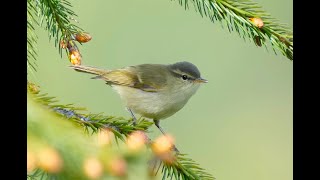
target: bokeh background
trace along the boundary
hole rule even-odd
[[[128,1],[108,0],[80,1],[72,0],[73,9],[78,15],[79,26],[92,35],[93,39],[88,43],[79,46],[83,59],[83,64],[109,69],[144,63],[159,63],[166,64],[184,60],[189,61],[198,66],[204,78],[208,79],[210,83],[204,84],[181,111],[161,122],[163,128],[175,137],[177,147],[213,175],[219,180],[291,180],[293,171],[292,164],[293,143],[292,126],[292,104],[293,62],[289,60],[280,54],[275,55],[271,49],[267,50],[263,47],[257,47],[251,42],[245,41],[234,32],[230,33],[217,22],[213,23],[206,17],[202,18],[190,4],[190,10],[185,10],[177,1],[163,0],[132,0]],[[43,29],[37,27],[38,41],[38,49],[37,72],[28,75],[28,78],[40,86],[41,91],[56,97],[63,104],[73,103],[77,106],[86,107],[89,112],[117,116],[130,117],[116,93],[101,81],[97,80],[91,80],[89,75],[78,73],[68,68],[69,62],[65,53],[60,57],[58,49],[54,47],[54,42],[48,40],[48,33]],[[256,0],[262,7],[274,17],[293,27],[292,0],[270,0],[266,1]],[[149,134],[152,137],[159,137],[160,133],[154,126]]]

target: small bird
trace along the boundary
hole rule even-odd
[[[134,124],[136,123],[136,119],[134,113],[140,114],[143,117],[152,119],[160,131],[165,135],[164,131],[159,124],[159,120],[167,118],[171,116],[184,107],[192,95],[194,95],[202,83],[206,83],[209,82],[201,77],[198,68],[194,64],[185,61],[167,65],[161,64],[143,64],[112,70],[105,70],[89,66],[79,65],[75,65],[69,66],[77,71],[97,75],[91,79],[99,79],[103,80],[115,90],[120,96],[133,118]]]

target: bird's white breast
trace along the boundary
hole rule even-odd
[[[181,109],[185,105],[192,95],[196,92],[199,87],[199,84],[193,84],[193,83],[188,86],[183,88],[178,91],[171,91],[162,92],[164,91],[154,92],[148,92],[135,88],[117,85],[112,85],[113,89],[118,92],[121,98],[125,102],[126,107],[130,108],[133,112],[137,113],[145,117],[153,119],[158,119],[158,120],[166,118],[172,115]]]

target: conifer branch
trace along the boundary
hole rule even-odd
[[[110,130],[114,135],[116,142],[119,140],[125,143],[127,142],[128,138],[133,132],[140,131],[147,132],[153,123],[142,118],[138,119],[136,126],[132,126],[132,118],[126,119],[121,117],[105,116],[101,114],[91,114],[87,115],[83,113],[79,113],[78,111],[82,111],[86,109],[74,107],[72,104],[62,105],[56,105],[57,101],[52,97],[47,96],[47,94],[40,94],[39,88],[35,84],[28,82],[28,93],[34,96],[32,99],[36,102],[49,109],[59,117],[70,121],[75,123],[83,127],[85,131],[93,135],[99,132],[104,129]],[[175,177],[177,180],[182,179],[200,179],[209,180],[214,179],[213,176],[208,173],[195,162],[189,158],[185,158],[186,154],[179,154],[172,156],[174,160],[169,163],[166,159],[161,159],[156,153],[153,157],[163,162],[159,166],[159,168],[162,167],[162,176],[164,180],[168,177]],[[147,147],[151,147],[156,142],[152,141],[146,134],[147,141],[146,142]],[[36,171],[35,173],[29,174],[29,178],[40,175]],[[47,172],[42,171],[41,175]],[[61,144],[62,147],[66,145]],[[151,149],[153,152],[154,150],[152,147]]]
[[[27,3],[27,66],[29,71],[36,71],[36,67],[35,69],[36,64],[36,62],[35,64],[37,54],[36,49],[37,37],[35,33],[34,32],[34,24],[37,24],[37,21],[35,17],[34,16],[36,12],[36,10],[34,6],[31,2],[31,0],[28,0]]]
[[[45,22],[45,29],[48,31],[49,39],[54,38],[55,46],[59,45],[58,48],[60,54],[62,57],[62,49],[64,49],[68,57],[70,62],[74,65],[80,65],[81,63],[82,57],[76,42],[83,43],[87,42],[91,40],[91,36],[87,33],[83,32],[83,29],[76,25],[71,21],[78,22],[73,18],[77,15],[69,8],[72,7],[71,3],[66,0],[28,0],[28,14],[31,14],[31,6],[33,12],[34,10],[38,18],[39,24],[41,27]],[[28,18],[28,24],[31,24],[31,22]]]
[[[254,42],[259,47],[263,45],[267,48],[266,39],[271,45],[276,55],[276,49],[289,59],[293,61],[293,34],[287,25],[279,23],[276,19],[271,17],[267,12],[263,11],[261,7],[256,3],[250,0],[178,0],[180,5],[187,9],[189,8],[189,3],[191,1],[195,8],[200,14],[202,17],[205,16],[209,17],[212,22],[220,21],[222,26],[224,25],[228,28],[229,32],[236,31],[244,40],[248,39]]]
[[[208,173],[202,168],[196,162],[189,158],[185,158],[186,154],[178,154],[177,156],[177,160],[173,163],[165,163],[164,161],[162,168],[163,177],[169,178],[170,176],[171,180],[173,176],[174,176],[176,180],[182,179],[183,180],[199,180],[197,179],[206,180],[213,180],[215,179],[212,175]]]
[[[55,39],[55,45],[57,45],[60,40],[64,38],[71,38],[77,33],[83,31],[82,28],[81,28],[70,22],[73,16],[78,16],[69,8],[72,7],[71,3],[65,0],[36,0],[36,4],[38,9],[37,11],[40,18],[40,23],[41,27],[44,20],[46,23],[46,27],[45,27],[49,34],[49,38],[50,40],[53,36]]]
[[[42,177],[46,179],[97,179],[97,177],[113,176],[124,177],[127,175],[127,166],[134,166],[143,158],[142,154],[132,154],[126,147],[121,151],[113,149],[110,147],[103,146],[97,142],[96,136],[85,136],[80,129],[75,127],[71,121],[66,121],[66,119],[55,115],[56,114],[34,101],[31,94],[28,93],[28,125],[28,133],[27,137],[28,143],[28,179],[37,179]]]

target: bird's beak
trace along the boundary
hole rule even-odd
[[[194,80],[196,81],[194,82],[199,83],[208,83],[208,80],[201,78],[199,78]]]

